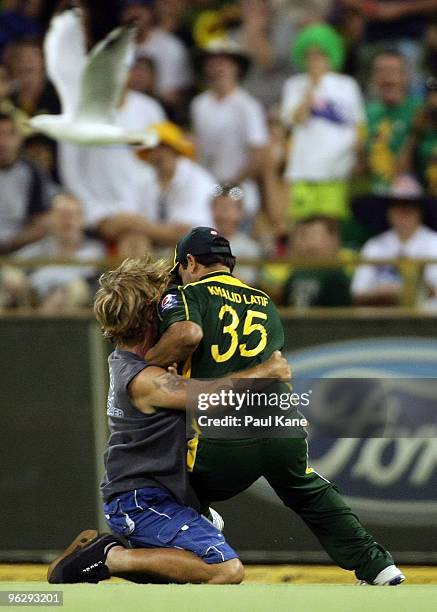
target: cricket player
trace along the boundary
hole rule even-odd
[[[105,475],[101,486],[106,520],[113,534],[98,535],[94,530],[83,531],[49,567],[48,580],[52,583],[98,582],[114,575],[144,582],[240,583],[243,576],[243,567],[236,553],[225,540],[220,530],[197,511],[199,504],[188,480],[185,411],[188,381],[173,371],[168,371],[144,360],[144,354],[156,340],[156,308],[169,279],[168,262],[145,259],[126,259],[116,270],[102,274],[94,306],[96,316],[106,337],[116,345],[109,358],[110,384],[107,407],[110,432],[105,458]],[[291,372],[286,360],[277,351],[268,361],[234,375],[232,379],[239,378],[290,378]],[[126,542],[133,548],[127,550]]]
[[[174,362],[184,362],[184,375],[196,378],[224,377],[232,372],[244,370],[269,358],[275,350],[281,350],[284,343],[284,332],[277,310],[270,297],[261,291],[247,285],[232,275],[235,262],[229,241],[212,228],[197,227],[180,240],[176,248],[173,273],[180,277],[180,284],[169,289],[162,297],[159,308],[161,338],[146,354],[146,360],[164,367]],[[344,569],[353,570],[362,584],[399,585],[405,578],[388,552],[374,540],[343,500],[335,486],[308,466],[308,447],[305,437],[285,438],[258,438],[239,440],[208,439],[200,436],[190,457],[188,467],[192,474],[191,482],[199,498],[207,502],[226,500],[245,490],[263,475],[285,505],[297,513],[313,532],[332,559]]]

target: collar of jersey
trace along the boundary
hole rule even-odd
[[[199,278],[199,280],[188,283],[185,285],[179,285],[183,288],[199,284],[199,283],[203,283],[210,279],[217,277],[225,276],[235,280],[236,282],[240,283],[242,282],[237,279],[227,270],[217,270],[206,274]]]
[[[265,296],[270,300],[270,296],[261,290],[257,288],[249,286],[239,279],[231,274],[229,271],[222,271],[218,270],[202,276],[199,280],[179,287],[183,289],[200,284],[206,283],[209,281],[224,282],[228,285],[244,288],[260,293]],[[224,276],[225,280],[221,280]]]
[[[225,275],[232,276],[231,272],[230,272],[227,270],[215,270],[215,271],[208,273],[200,277],[199,281],[209,277],[212,276]]]

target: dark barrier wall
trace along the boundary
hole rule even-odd
[[[0,480],[1,513],[0,530],[0,554],[2,558],[49,558],[52,551],[60,549],[81,529],[102,526],[97,484],[101,473],[101,457],[105,440],[106,366],[106,347],[92,319],[54,319],[0,318],[2,349],[0,356],[1,375]],[[437,438],[422,440],[375,440],[340,440],[327,445],[311,444],[310,464],[338,484],[377,539],[395,553],[399,561],[435,561],[437,517]],[[297,375],[318,376],[390,375],[401,378],[405,376],[436,376],[437,352],[436,318],[407,316],[396,318],[363,316],[349,313],[340,315],[284,318],[286,333],[286,351]],[[228,538],[247,561],[322,561],[326,558],[318,543],[298,517],[283,507],[266,483],[259,481],[250,490],[231,501],[216,506],[224,513]]]
[[[32,557],[41,552],[64,548],[71,536],[84,528],[92,528],[98,524],[96,488],[98,466],[96,462],[95,435],[96,424],[94,404],[97,398],[92,384],[102,376],[102,360],[94,323],[81,320],[20,319],[0,319],[1,350],[0,355],[1,388],[0,465],[0,550],[3,557]],[[103,402],[100,408],[102,415],[105,407]],[[19,551],[33,551],[22,555]]]

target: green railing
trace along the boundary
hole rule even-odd
[[[403,285],[400,306],[411,308],[415,306],[418,293],[422,280],[424,267],[429,264],[437,264],[437,259],[406,259],[402,258],[392,259],[364,259],[358,255],[349,254],[347,258],[311,260],[311,261],[295,258],[256,259],[250,258],[244,258],[238,259],[238,264],[253,266],[260,270],[263,266],[279,264],[288,264],[292,268],[296,267],[303,268],[318,269],[339,267],[352,272],[357,266],[365,264],[375,266],[392,266],[396,268],[403,280]],[[5,265],[27,269],[31,269],[49,265],[57,265],[92,266],[100,270],[110,269],[117,266],[122,260],[114,257],[97,260],[80,261],[68,259],[51,259],[41,258],[29,260],[21,260],[17,258],[2,256],[0,260],[0,268]]]

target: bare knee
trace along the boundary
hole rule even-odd
[[[214,570],[214,574],[208,582],[211,584],[240,584],[244,577],[244,567],[239,559],[235,558],[213,566]]]

